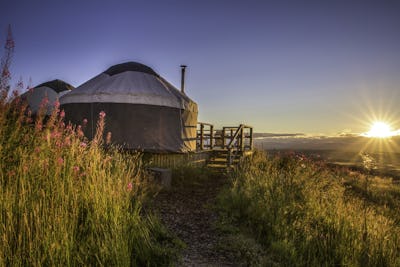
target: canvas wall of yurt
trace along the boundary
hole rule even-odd
[[[127,149],[137,149],[150,152],[190,152],[196,149],[197,104],[187,96],[164,79],[148,66],[135,62],[129,62],[113,66],[78,87],[60,99],[61,107],[66,112],[66,119],[77,125],[81,124],[85,118],[88,122],[84,130],[85,135],[90,139],[94,137],[96,130],[96,126],[101,110],[106,113],[106,121],[104,135],[111,131],[112,143]]]
[[[47,102],[48,102],[45,115],[49,115],[53,112],[54,104],[62,96],[74,89],[73,86],[61,80],[55,79],[57,80],[48,81],[28,90],[28,91],[21,95],[22,99],[27,102],[29,110],[30,110],[34,116],[38,111],[44,99],[47,98]]]

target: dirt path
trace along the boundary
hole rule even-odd
[[[233,256],[216,248],[221,235],[213,226],[217,219],[217,215],[210,207],[215,203],[216,197],[226,182],[226,178],[214,178],[206,181],[176,189],[161,192],[156,198],[155,205],[159,213],[164,224],[182,240],[186,243],[187,247],[183,252],[182,262],[176,264],[179,266],[237,266]]]

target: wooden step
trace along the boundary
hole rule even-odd
[[[227,164],[208,164],[207,167],[210,168],[216,169],[223,168],[227,168]]]
[[[223,164],[228,165],[228,160],[209,160],[207,164]],[[239,160],[234,160],[230,163],[234,164],[238,164],[239,162]]]

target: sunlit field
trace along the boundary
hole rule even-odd
[[[301,154],[303,154],[313,159],[321,160],[325,160],[328,165],[346,167],[363,172],[366,172],[365,163],[365,157],[368,156],[368,163],[370,166],[368,172],[372,174],[391,177],[396,180],[400,180],[400,153],[388,152],[382,152],[378,153],[368,152],[346,151],[340,150],[317,150],[299,149],[294,152]],[[267,151],[269,156],[288,153],[294,150],[287,149],[282,150]]]
[[[268,155],[274,155],[283,152],[288,152],[293,151],[304,154],[312,158],[319,159],[323,159],[334,165],[346,166],[362,170],[364,169],[364,159],[367,154],[369,158],[372,172],[376,174],[400,178],[400,137],[396,131],[386,131],[384,128],[380,130],[373,127],[371,130],[362,135],[356,136],[318,137],[306,137],[284,138],[261,138],[256,141],[256,147],[262,150],[268,151]],[[373,136],[368,135],[373,134]]]
[[[218,206],[223,217],[221,224],[230,231],[253,237],[266,253],[261,257],[248,257],[248,262],[253,265],[278,266],[400,266],[400,217],[398,213],[400,206],[400,186],[388,178],[383,178],[339,167],[335,168],[329,167],[322,161],[311,160],[302,155],[292,153],[277,155],[270,157],[261,152],[257,152],[251,157],[243,161],[239,167],[231,173],[231,186],[220,195]],[[232,225],[239,230],[233,230],[226,225]],[[251,249],[246,248],[243,256]]]
[[[146,184],[146,174],[142,171],[140,154],[125,154],[111,147],[104,151],[103,130],[107,114],[99,114],[96,137],[90,143],[83,135],[82,126],[64,125],[64,113],[58,109],[58,103],[47,103],[45,98],[38,116],[33,117],[17,97],[8,100],[6,90],[1,90],[2,96],[0,100],[0,266],[154,266],[167,265],[175,255],[172,247],[163,246],[172,239],[156,218],[142,213],[142,204],[148,188]],[[47,105],[55,105],[54,113],[48,118],[43,117]]]

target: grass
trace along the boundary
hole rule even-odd
[[[220,224],[226,229],[231,229],[234,235],[244,235],[243,241],[233,242],[231,246],[238,246],[250,237],[263,247],[265,254],[257,262],[253,256],[246,262],[250,265],[303,266],[400,266],[400,233],[398,208],[400,207],[400,187],[389,179],[378,178],[341,168],[331,169],[322,162],[316,162],[295,154],[269,157],[258,151],[252,156],[248,158],[230,175],[231,185],[219,195],[218,206],[222,218]],[[257,245],[245,247],[255,252]]]
[[[217,174],[209,169],[210,168],[196,166],[186,165],[182,165],[177,167],[172,170],[172,187],[178,190],[185,189],[198,186],[201,184],[203,184],[211,179],[216,178]]]
[[[50,117],[44,117],[47,104],[45,99],[38,114],[33,117],[17,96],[8,100],[6,90],[1,88],[0,111],[0,266],[165,266],[171,265],[177,257],[179,242],[169,233],[155,216],[143,212],[142,204],[150,187],[146,181],[146,175],[141,165],[141,154],[124,154],[116,148],[110,147],[104,150],[103,131],[106,118],[104,113],[99,115],[96,138],[90,142],[83,136],[82,127],[64,123],[64,112],[59,110],[59,104],[55,102],[55,109]]]

